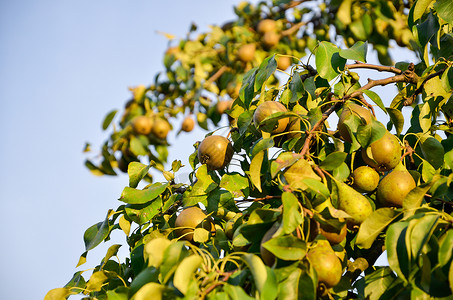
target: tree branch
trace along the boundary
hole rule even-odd
[[[356,63],[354,64],[347,65],[346,64],[345,69],[355,69],[360,68],[371,69],[376,70],[380,72],[390,72],[398,75],[403,73],[403,71],[397,68],[390,66],[385,66],[375,65],[371,64],[363,63],[356,61]]]
[[[406,99],[403,103],[404,106],[410,106],[415,100],[418,94],[421,94],[423,90],[425,83],[429,80],[438,76],[442,75],[446,68],[443,69],[432,74],[431,74],[425,78],[419,87],[415,90],[414,94]]]

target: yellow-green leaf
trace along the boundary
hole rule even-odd
[[[151,299],[156,300],[161,300],[162,298],[162,294],[165,288],[165,287],[157,283],[151,282],[152,283],[148,283],[141,287],[139,291],[132,297],[132,300],[147,300]]]
[[[191,255],[191,256],[184,258],[176,270],[173,281],[174,286],[178,289],[181,293],[186,294],[190,283],[194,280],[193,275],[199,267],[203,261],[202,257],[195,255]]]
[[[251,181],[260,192],[262,191],[261,186],[261,168],[264,156],[265,151],[260,151],[262,152],[257,153],[253,158],[250,165],[250,177]]]

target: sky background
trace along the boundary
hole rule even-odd
[[[129,180],[125,175],[114,177],[94,177],[83,165],[87,155],[82,152],[85,142],[91,142],[95,151],[108,135],[100,129],[103,118],[111,109],[121,109],[131,95],[127,87],[151,83],[156,73],[163,69],[162,58],[168,43],[167,39],[155,31],[169,32],[183,38],[193,20],[199,26],[199,30],[206,31],[209,24],[221,24],[234,18],[233,5],[240,2],[231,0],[213,1],[191,0],[155,1],[67,0],[61,1],[37,0],[0,1],[0,198],[3,211],[0,224],[2,267],[0,271],[1,299],[43,299],[47,291],[65,285],[76,271],[94,267],[104,255],[109,245],[124,242],[124,236],[118,231],[112,235],[112,242],[89,251],[87,264],[75,269],[80,255],[84,252],[83,233],[90,226],[104,219],[108,209],[114,209],[120,204],[117,200]],[[170,134],[169,140],[175,147],[171,148],[169,162],[179,158],[185,163],[195,141],[201,140],[206,132],[197,131],[178,137],[178,143],[174,138],[175,133]],[[119,253],[127,254],[127,247],[123,246]]]

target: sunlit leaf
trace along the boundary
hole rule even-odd
[[[306,253],[306,243],[300,239],[297,238],[291,235],[287,235],[283,236],[279,236],[271,239],[264,243],[263,246],[277,257],[284,260],[299,260],[303,259]]]
[[[254,185],[260,192],[262,191],[261,186],[261,168],[264,157],[264,151],[260,151],[262,152],[257,153],[253,158],[250,165],[250,177],[251,181]]]
[[[299,209],[299,203],[297,197],[293,194],[289,192],[285,192],[282,194],[283,212],[283,230],[285,234],[289,234],[293,232],[300,224],[302,224],[303,219]]]
[[[380,208],[375,211],[369,216],[365,220],[360,226],[355,243],[363,248],[367,249],[370,248],[377,236],[390,224],[398,217],[401,213],[391,208]]]
[[[115,116],[117,112],[117,110],[114,110],[107,114],[103,121],[102,125],[102,129],[105,130],[106,130],[112,121]]]
[[[338,73],[343,70],[347,59],[341,57],[339,54],[339,48],[333,44],[329,42],[324,41],[319,43],[318,47],[315,54],[316,56],[316,68],[320,76],[330,81],[340,74]]]
[[[340,56],[346,59],[348,59],[356,61],[366,62],[366,57],[368,48],[368,44],[367,42],[357,41],[353,46],[348,49],[340,49],[339,52]],[[352,2],[349,0],[347,1],[344,2]],[[344,4],[343,2],[342,5]]]
[[[147,165],[137,162],[132,162],[128,165],[129,185],[132,188],[136,188],[141,180],[146,176],[151,165]]]
[[[202,257],[197,255],[191,255],[191,256],[184,258],[176,270],[173,281],[174,286],[182,293],[186,295],[190,282],[194,280],[193,275],[199,267],[203,261]]]
[[[155,183],[145,189],[139,190],[134,188],[126,187],[124,189],[119,200],[129,204],[143,204],[149,202],[157,197],[165,191],[169,184],[167,183]]]

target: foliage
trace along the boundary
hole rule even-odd
[[[322,2],[273,0],[255,5],[244,3],[235,8],[238,19],[191,39],[195,26],[186,38],[164,56],[165,73],[157,75],[153,85],[132,88],[133,96],[102,151],[103,160],[98,166],[88,160],[86,164],[94,173],[113,175],[117,167],[128,172],[130,180],[120,196],[121,206],[108,212],[104,220],[87,229],[84,236],[86,252],[81,255],[78,266],[85,264],[88,251],[107,241],[113,230],[123,230],[131,254],[122,262],[115,257],[120,245],[110,245],[105,257],[86,281],[81,270],[63,287],[50,290],[45,299],[64,299],[73,294],[83,293],[89,299],[174,299],[178,298],[237,299],[316,299],[367,298],[371,299],[452,298],[453,284],[453,213],[452,191],[453,145],[451,134],[453,93],[453,7],[449,1],[330,1]],[[199,162],[197,142],[189,159],[192,170],[189,184],[175,183],[174,178],[181,166],[181,161],[175,161],[164,171],[168,144],[152,130],[145,134],[134,126],[134,118],[145,115],[154,121],[194,113],[200,127],[206,129],[219,124],[223,111],[215,108],[222,101],[232,101],[228,114],[230,122],[229,138],[234,150],[233,163],[216,171]],[[377,189],[364,193],[355,190],[351,175],[354,169],[367,164],[379,171],[380,181]],[[207,216],[196,226],[176,227],[175,222],[182,210],[193,205],[203,208]],[[420,62],[393,64],[388,51],[390,40],[418,54]],[[397,202],[387,202],[383,178],[400,171],[405,181],[390,190],[390,194],[401,194]],[[261,19],[274,19],[278,43],[271,46],[258,26]],[[369,80],[361,86],[356,68],[391,73],[390,77]],[[285,108],[254,118],[258,106],[267,101],[278,101]],[[396,166],[379,156],[389,147],[376,148],[385,138],[398,140],[388,156],[397,157]],[[395,84],[397,91],[392,101],[385,101],[371,88]],[[277,75],[279,59],[290,56],[292,64],[287,77]],[[321,266],[324,261],[340,262],[342,271],[327,275]],[[253,60],[238,57],[240,47],[254,44]],[[381,65],[366,63],[369,45],[377,51]],[[163,172],[166,182],[153,183],[149,170],[154,167]],[[331,130],[328,122],[335,113],[346,133]],[[389,266],[375,266],[375,262],[385,249]],[[388,115],[389,121],[386,125],[376,119],[375,108]],[[115,118],[116,110],[105,117],[103,129],[109,128]],[[355,109],[353,103],[370,113],[369,117]],[[410,120],[402,114],[403,107],[411,110]],[[285,131],[276,131],[283,120],[287,123]],[[305,64],[299,59],[310,52],[310,57]],[[137,188],[142,179],[149,182],[144,188]],[[403,134],[405,123],[411,125]]]

